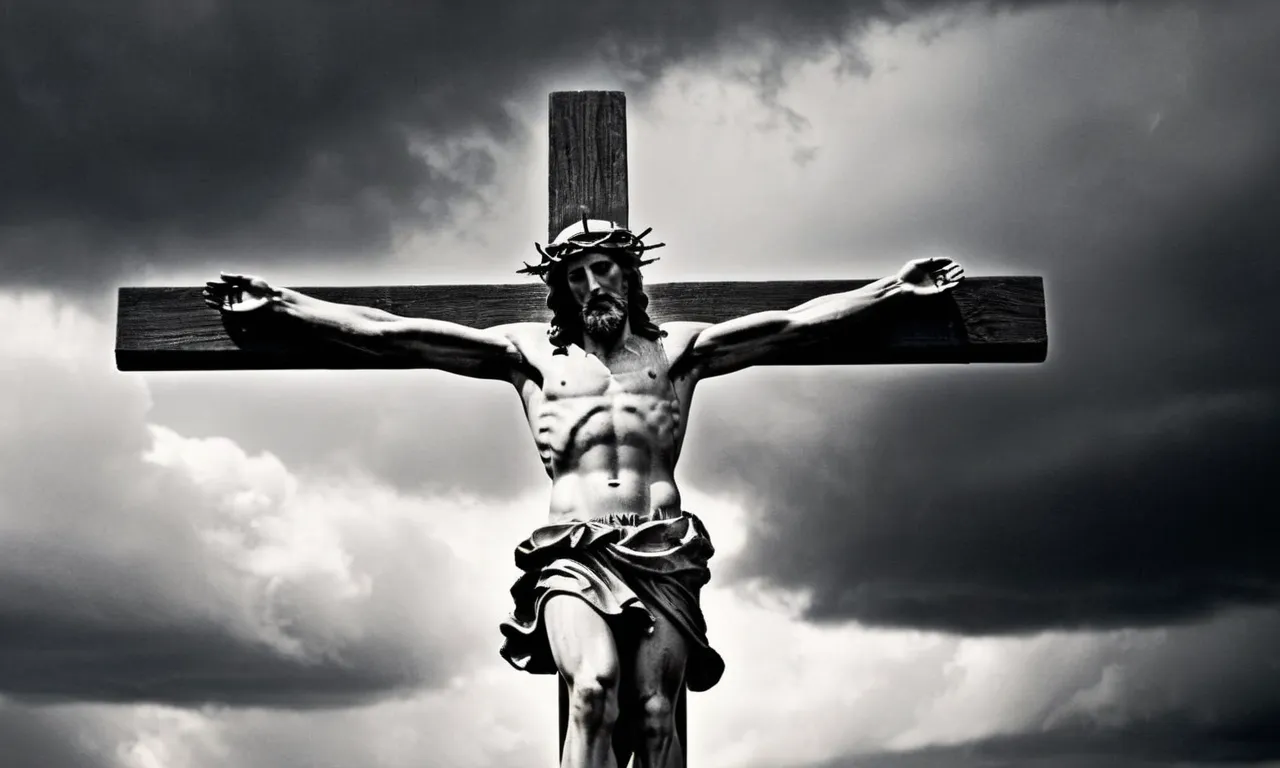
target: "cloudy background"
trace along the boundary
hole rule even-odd
[[[648,280],[876,277],[921,254],[949,253],[977,274],[1044,276],[1052,341],[1045,365],[755,370],[702,385],[679,478],[720,548],[704,607],[729,670],[719,687],[691,698],[691,765],[720,768],[1142,767],[1280,763],[1280,543],[1271,484],[1280,454],[1280,363],[1268,342],[1279,334],[1280,6],[1256,2],[483,2],[306,3],[301,0],[0,0],[0,655],[0,765],[101,768],[553,765],[556,746],[554,682],[514,672],[496,655],[514,544],[542,519],[546,482],[508,387],[425,371],[121,375],[111,361],[117,286],[198,284],[224,268],[257,272],[283,284],[506,282],[545,231],[546,92],[618,87],[628,92],[633,222],[670,243]]]

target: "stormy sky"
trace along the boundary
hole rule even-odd
[[[690,699],[691,765],[756,768],[1135,768],[1280,764],[1280,533],[1270,481],[1280,463],[1280,362],[1268,343],[1279,335],[1280,7],[1265,0],[1158,2],[405,2],[0,0],[0,522],[0,766],[155,768],[555,764],[555,693],[551,680],[514,672],[498,656],[497,622],[508,612],[512,547],[544,518],[547,484],[510,387],[427,371],[119,374],[112,359],[116,288],[123,285],[195,285],[223,269],[256,272],[283,285],[508,282],[544,234],[547,92],[613,87],[628,92],[632,223],[669,243],[646,280],[873,278],[921,255],[952,255],[973,275],[1040,275],[1046,282],[1051,350],[1045,364],[751,370],[700,385],[677,480],[718,546],[703,606],[728,671],[718,687]]]

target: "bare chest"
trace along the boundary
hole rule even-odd
[[[545,461],[565,460],[597,445],[629,446],[666,455],[676,450],[681,437],[680,410],[675,389],[668,377],[668,366],[660,350],[641,349],[640,353],[616,357],[606,362],[571,347],[568,354],[555,356],[544,368],[541,396],[533,404],[528,415]]]
[[[545,400],[552,401],[579,398],[612,397],[622,395],[670,396],[672,392],[665,361],[655,354],[627,356],[607,362],[574,348],[569,354],[554,356],[544,372],[543,395]]]

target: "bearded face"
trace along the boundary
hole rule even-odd
[[[585,335],[598,343],[609,345],[617,341],[626,325],[628,307],[627,303],[628,281],[619,264],[608,255],[598,252],[586,252],[575,256],[564,265],[567,286],[578,304],[582,328]]]
[[[624,299],[606,292],[600,291],[591,295],[582,307],[580,312],[584,334],[601,344],[609,344],[617,340],[625,325],[627,308]]]

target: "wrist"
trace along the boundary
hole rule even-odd
[[[305,304],[306,297],[296,291],[286,288],[277,289],[273,288],[266,298],[266,304],[273,311],[292,313],[302,308]]]

